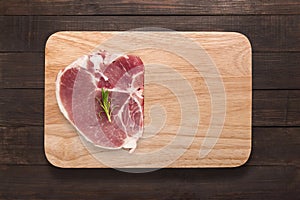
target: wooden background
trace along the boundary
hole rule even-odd
[[[140,3],[133,0],[103,0],[98,2],[90,0],[83,1],[59,0],[50,1],[42,0],[7,0],[0,2],[0,71],[0,131],[0,199],[162,199],[197,199],[201,198],[218,199],[297,199],[300,195],[300,176],[299,172],[300,160],[300,6],[299,0],[256,0],[250,1],[242,0],[188,1],[174,0],[160,1],[156,0]],[[253,147],[250,159],[243,167],[231,169],[166,169],[144,174],[128,174],[109,169],[61,169],[51,166],[46,160],[43,149],[44,46],[47,38],[51,33],[62,30],[75,30],[120,31],[145,26],[159,26],[182,31],[238,31],[248,36],[252,43],[253,51]]]

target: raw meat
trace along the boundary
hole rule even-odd
[[[59,107],[62,113],[85,139],[97,146],[108,149],[118,149],[122,148],[129,149],[133,152],[137,144],[137,140],[141,137],[143,130],[143,120],[144,102],[143,98],[144,76],[144,65],[139,57],[132,55],[124,55],[110,54],[104,50],[81,57],[77,60],[58,73],[56,83],[56,96]],[[111,123],[97,100],[102,99],[102,89],[108,91],[109,95],[111,118]]]

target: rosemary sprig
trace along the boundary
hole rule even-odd
[[[107,117],[109,122],[111,122],[111,117],[112,109],[110,108],[111,104],[111,102],[109,100],[109,91],[102,88],[101,93],[102,91],[102,100],[100,100],[97,96],[96,99],[99,103],[101,107],[104,111]],[[99,115],[100,117],[100,112]]]

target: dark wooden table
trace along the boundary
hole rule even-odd
[[[34,0],[30,1],[20,0],[0,1],[0,70],[0,111],[0,199],[150,199],[287,199],[300,199],[300,176],[299,172],[300,154],[300,0],[252,0],[217,0],[203,1],[189,0],[185,1],[171,0],[164,1],[154,0],[147,2],[138,3],[133,0],[103,0],[98,2],[90,0],[74,2],[70,0],[58,1]],[[252,43],[253,53],[253,147],[250,159],[244,166],[232,169],[163,169],[152,173],[140,174],[128,174],[109,169],[61,169],[50,166],[45,157],[43,147],[44,46],[48,36],[52,33],[62,30],[126,30],[146,26],[158,26],[183,31],[238,31],[248,36]]]

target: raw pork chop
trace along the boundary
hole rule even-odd
[[[129,149],[132,153],[136,147],[137,140],[141,137],[143,129],[143,113],[144,103],[143,98],[144,76],[144,65],[139,57],[131,55],[111,55],[103,50],[92,54],[83,56],[58,73],[56,83],[56,96],[59,107],[62,113],[85,139],[97,146],[108,149],[118,149],[122,148]],[[108,99],[111,104],[109,108],[111,113],[111,117],[110,121],[99,102],[102,98],[102,90],[108,92]]]

